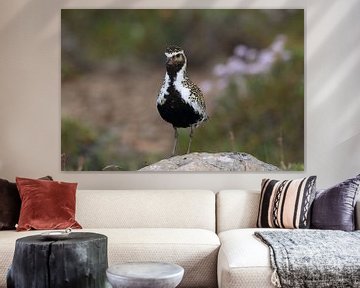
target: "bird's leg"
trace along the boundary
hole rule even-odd
[[[187,152],[188,155],[190,152],[190,151],[192,140],[194,129],[193,131],[193,127],[191,124],[190,128],[189,141]]]
[[[173,157],[175,154],[177,145],[178,137],[178,132],[176,127],[172,127],[174,128],[174,144],[172,154]]]

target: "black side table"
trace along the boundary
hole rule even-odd
[[[7,277],[7,288],[96,288],[105,287],[106,279],[106,270],[108,266],[107,249],[107,237],[101,234],[82,232],[72,232],[66,239],[58,240],[48,240],[40,235],[24,237],[17,239],[13,261]]]

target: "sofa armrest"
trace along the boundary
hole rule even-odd
[[[360,230],[360,199],[358,199],[356,203],[355,210],[355,228],[356,230]]]

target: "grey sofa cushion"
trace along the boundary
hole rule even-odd
[[[355,228],[355,204],[360,184],[360,173],[358,176],[346,180],[327,189],[317,191],[312,207],[311,228],[318,229],[353,231]]]

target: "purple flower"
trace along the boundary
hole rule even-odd
[[[239,57],[244,57],[246,53],[247,49],[248,48],[244,45],[239,45],[235,47],[234,51],[234,55],[238,56]]]
[[[246,60],[251,61],[255,61],[257,56],[257,53],[256,49],[252,48],[250,50],[249,48],[246,52],[246,55],[245,56]]]
[[[226,66],[223,64],[218,64],[214,67],[213,72],[216,76],[221,77],[225,75],[226,73]]]
[[[206,93],[210,92],[211,91],[213,87],[213,83],[209,80],[204,80],[206,81],[202,81],[200,84],[200,87],[203,92]]]
[[[284,46],[286,41],[286,36],[282,35],[278,35],[270,46],[273,51],[277,53],[281,53],[284,50]]]
[[[285,49],[286,39],[285,35],[279,34],[267,48],[260,50],[246,46],[242,44],[235,46],[233,55],[229,57],[225,64],[217,64],[213,69],[214,75],[220,78],[215,85],[218,89],[226,89],[230,79],[235,76],[240,77],[247,75],[251,75],[264,74],[269,72],[276,61],[288,61],[291,57],[291,53]],[[203,90],[207,90],[210,91],[214,86],[209,83],[205,82]]]

